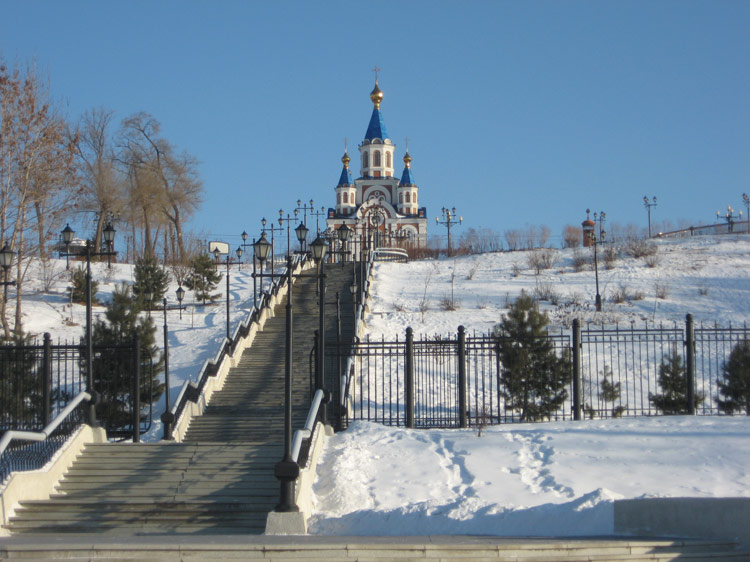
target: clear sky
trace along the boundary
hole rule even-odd
[[[298,199],[332,207],[346,137],[352,157],[363,139],[372,109],[373,66],[379,66],[383,118],[397,148],[398,176],[407,136],[421,204],[427,207],[431,233],[446,234],[433,223],[442,206],[455,206],[466,227],[489,227],[499,231],[545,223],[557,237],[565,224],[582,222],[586,208],[606,212],[610,222],[648,224],[643,195],[659,197],[653,219],[710,223],[728,204],[744,212],[742,193],[750,190],[750,1],[410,1],[406,2],[314,1],[80,1],[0,0],[0,53],[8,62],[34,60],[49,77],[53,96],[64,99],[71,120],[92,107],[112,108],[120,119],[141,110],[158,118],[169,141],[199,158],[206,199],[190,226],[203,237],[237,243],[243,230],[257,237],[261,217],[278,218],[278,208],[291,209]]]

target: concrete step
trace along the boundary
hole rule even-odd
[[[562,562],[582,561],[601,562],[609,561],[726,560],[748,560],[748,552],[737,550],[734,544],[723,542],[620,539],[508,539],[492,537],[269,537],[200,535],[201,527],[166,525],[170,535],[183,535],[178,538],[152,536],[142,537],[135,541],[114,538],[93,540],[89,537],[72,537],[61,540],[57,537],[31,539],[19,536],[0,545],[0,556],[30,560],[47,560],[61,558],[68,560],[117,560],[243,560],[261,558],[278,562],[297,560],[356,560],[361,561],[406,560],[539,561]],[[237,527],[227,527],[226,534],[237,533]],[[139,525],[135,523],[128,528],[138,534]]]

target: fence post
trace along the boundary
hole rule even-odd
[[[133,431],[133,443],[140,443],[140,377],[141,373],[140,344],[140,339],[137,334],[133,340],[133,359],[134,363],[133,376],[132,403],[133,411],[132,415]]]
[[[689,415],[696,415],[695,400],[695,348],[694,325],[693,316],[687,313],[686,320],[686,335],[685,348],[686,358],[687,410]]]
[[[461,429],[467,427],[467,386],[466,369],[466,342],[465,327],[462,325],[458,327],[458,375],[459,421]]]
[[[573,416],[574,420],[582,420],[581,382],[581,336],[580,321],[574,318],[572,326],[572,349],[573,388]]]
[[[51,333],[45,332],[43,336],[43,368],[42,379],[43,417],[42,424],[44,428],[50,423],[51,413],[51,382],[52,377],[51,352]]]
[[[406,369],[405,377],[406,423],[406,428],[414,428],[414,357],[413,330],[409,326],[406,331],[406,359],[405,363]]]

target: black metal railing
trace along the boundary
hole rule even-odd
[[[50,333],[45,333],[41,345],[34,343],[26,345],[0,346],[0,433],[9,430],[26,430],[37,431],[44,427],[78,394],[86,388],[85,357],[85,345],[64,343],[52,344]],[[141,349],[135,341],[132,345],[109,346],[95,346],[93,360],[94,388],[100,397],[97,407],[98,420],[110,436],[122,438],[136,437],[151,427],[156,384],[153,360],[148,350]]]
[[[681,374],[684,391],[677,412],[688,414],[718,414],[718,382],[724,375],[724,366],[732,350],[739,344],[750,339],[750,329],[746,326],[695,326],[689,314],[684,326],[646,325],[641,327],[587,326],[583,329],[574,321],[572,330],[544,336],[557,357],[569,357],[571,370],[562,405],[544,418],[551,420],[656,415],[669,412],[657,407],[654,398],[664,391],[660,384],[660,374],[669,367]],[[523,416],[503,399],[503,371],[499,351],[503,339],[491,334],[467,336],[460,327],[458,333],[449,337],[415,338],[410,328],[404,338],[356,341],[348,352],[351,358],[344,382],[340,425],[344,427],[352,420],[366,420],[390,425],[410,427],[462,427],[523,421]],[[338,353],[333,344],[326,353]]]

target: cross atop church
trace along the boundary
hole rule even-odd
[[[373,71],[375,74],[375,78],[376,84],[378,81],[378,73],[383,70],[376,65],[373,69]]]

